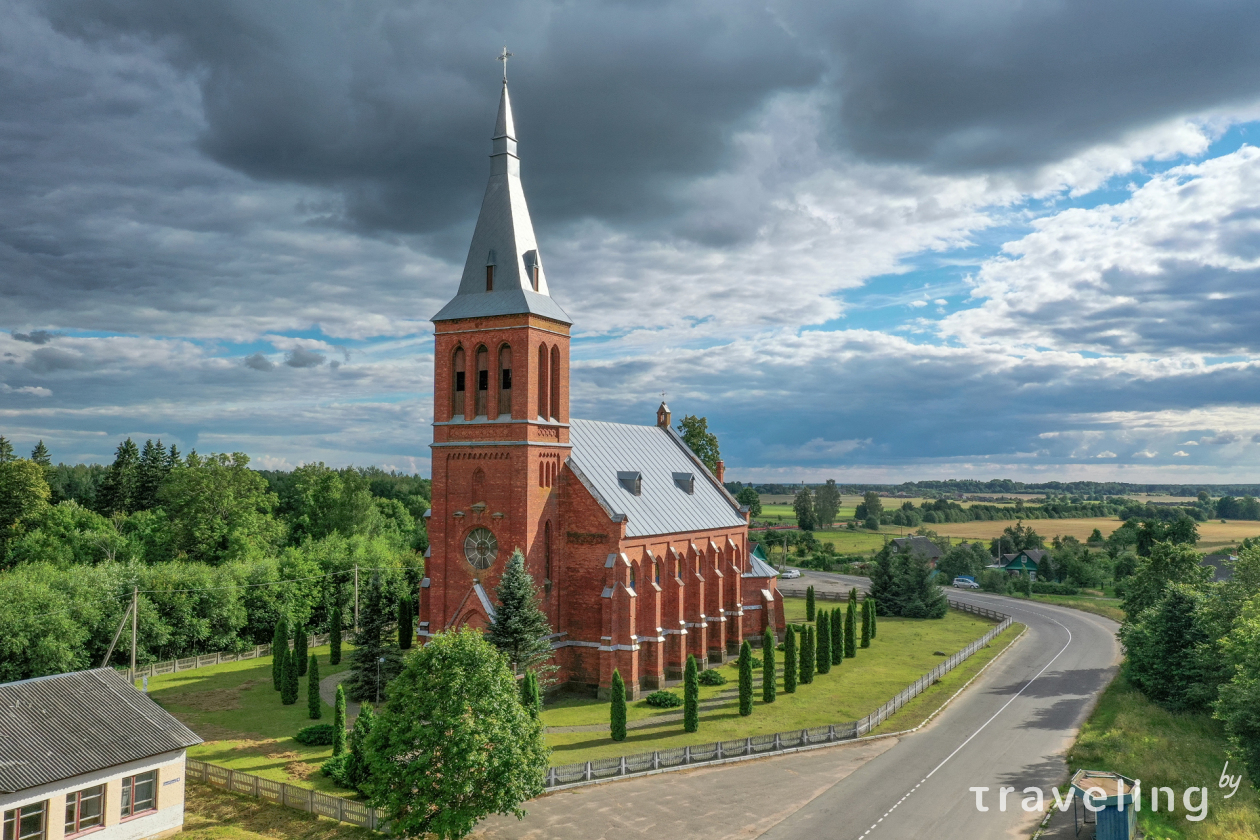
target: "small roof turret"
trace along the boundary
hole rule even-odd
[[[503,84],[492,143],[491,172],[457,294],[430,320],[439,321],[499,315],[530,313],[571,325],[568,315],[549,295],[546,277],[520,179],[514,123],[506,77]]]

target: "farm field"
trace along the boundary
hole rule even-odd
[[[547,740],[553,750],[552,763],[557,765],[608,757],[823,725],[857,719],[869,713],[942,660],[936,652],[953,653],[992,627],[992,622],[951,610],[943,620],[880,619],[877,636],[869,649],[858,649],[857,657],[832,668],[828,675],[817,675],[813,684],[800,686],[794,695],[783,694],[781,684],[776,702],[768,705],[761,702],[759,669],[754,672],[754,713],[748,718],[739,717],[734,693],[718,709],[702,710],[698,733],[684,733],[681,718],[630,729],[626,741],[612,742],[607,729],[609,704],[605,701],[586,700],[584,712],[578,713],[572,704],[561,709],[544,708],[543,719],[549,726],[572,725],[580,713],[582,722],[600,727],[595,732],[548,733]],[[786,598],[784,610],[789,621],[801,622],[804,618],[804,598]],[[737,670],[732,662],[720,668],[729,681],[716,691],[737,687]],[[1007,631],[991,647],[1004,644],[1020,632],[1017,627]],[[633,721],[635,706],[647,706],[642,700],[629,704]]]
[[[333,708],[322,703],[323,717],[316,721],[309,719],[306,698],[306,678],[301,676],[298,703],[284,707],[272,684],[272,656],[151,677],[149,695],[158,703],[206,741],[187,750],[192,758],[304,787],[342,795],[353,795],[317,772],[322,762],[331,756],[331,746],[304,746],[291,737],[308,724],[333,722]],[[338,673],[348,668],[348,646],[343,646],[343,660],[337,667],[328,665],[328,646],[311,649],[319,659],[321,678]]]
[[[1123,523],[1118,518],[1084,518],[1080,519],[1062,519],[1024,520],[1026,524],[1047,540],[1056,535],[1066,536],[1071,535],[1084,542],[1096,527],[1106,537]],[[1209,521],[1198,524],[1200,539],[1196,547],[1201,551],[1235,545],[1244,538],[1260,535],[1260,522],[1254,521]],[[1015,523],[1000,521],[975,521],[967,523],[931,524],[926,526],[941,535],[959,538],[990,540],[1000,535],[1003,529]]]

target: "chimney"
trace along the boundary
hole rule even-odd
[[[715,475],[720,484],[724,482],[724,462],[721,460],[717,460],[716,464]]]
[[[671,424],[671,413],[665,402],[662,402],[657,412],[657,426],[664,429],[669,429]]]

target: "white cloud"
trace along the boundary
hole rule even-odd
[[[1172,454],[1176,457],[1189,457],[1189,453],[1182,450],[1177,451]]]
[[[1158,452],[1147,449],[1143,449],[1134,453],[1134,457],[1153,458],[1157,456]]]
[[[1104,450],[1093,457],[1100,458],[1115,458],[1117,457],[1116,453],[1106,450]]]
[[[22,386],[14,388],[4,383],[0,383],[0,393],[7,393],[24,394],[41,397],[46,397],[51,396],[53,392],[46,388],[38,386]]]

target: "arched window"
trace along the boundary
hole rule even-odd
[[[486,269],[486,291],[490,292],[494,290],[495,269],[495,265],[497,261],[495,250],[491,249],[488,253]]]
[[[550,418],[559,419],[560,415],[560,356],[558,346],[551,347],[550,372]]]
[[[484,346],[479,346],[476,353],[477,385],[475,415],[482,416],[487,415],[487,401],[489,386],[488,351]]]
[[[655,582],[658,586],[661,580],[660,573],[660,561],[654,557],[652,561],[654,583]]]
[[[632,562],[630,565],[629,587],[632,591],[636,589],[636,564]]]
[[[552,576],[552,550],[551,546],[552,540],[552,530],[550,521],[545,522],[544,531],[544,551],[545,573],[545,579],[550,580]]]
[[[466,387],[465,354],[461,346],[455,350],[453,364],[453,390],[452,413],[453,417],[461,417],[465,412],[465,395]]]
[[[538,417],[547,418],[550,414],[548,405],[550,392],[548,382],[548,350],[546,345],[542,344],[539,348],[538,387]]]
[[[504,344],[499,350],[499,399],[498,414],[511,416],[512,374],[512,352],[510,346]]]

